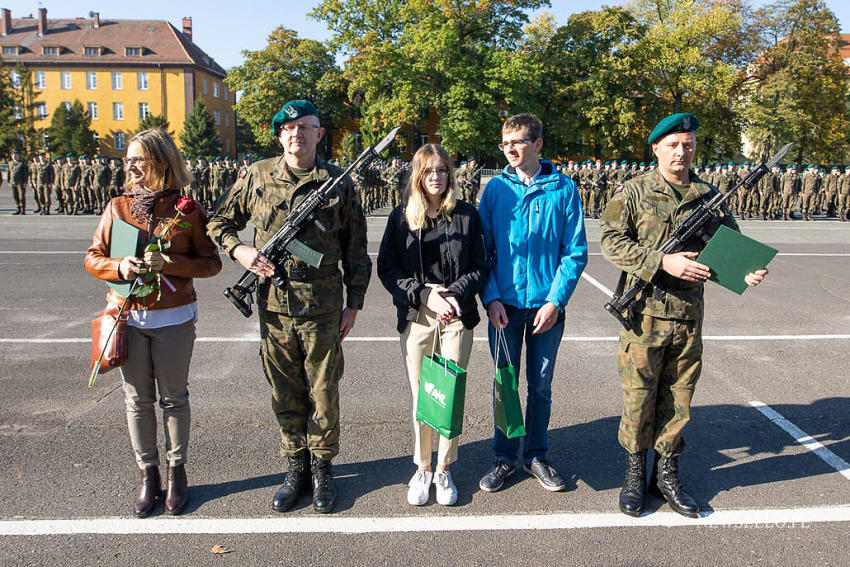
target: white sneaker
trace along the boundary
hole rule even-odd
[[[433,481],[436,486],[436,499],[439,504],[448,506],[456,503],[458,494],[456,486],[453,481],[449,471],[437,471],[434,477]]]
[[[408,484],[409,487],[407,497],[408,503],[417,506],[421,506],[427,503],[429,496],[430,485],[432,481],[433,473],[430,471],[418,470],[410,480]]]

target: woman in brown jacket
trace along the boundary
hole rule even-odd
[[[182,512],[188,501],[188,485],[184,466],[189,438],[190,416],[187,383],[198,312],[192,278],[215,276],[222,266],[216,247],[206,234],[206,218],[197,203],[179,195],[179,189],[190,184],[184,162],[173,140],[163,130],[140,131],[129,143],[125,163],[127,192],[123,195],[112,199],[103,213],[85,258],[86,271],[106,281],[131,281],[149,272],[160,273],[153,281],[156,289],[143,296],[133,295],[128,302],[128,360],[121,369],[129,433],[136,461],[141,471],[141,485],[134,506],[134,515],[144,517],[151,513],[161,492],[154,403],[158,400],[162,412],[168,468],[165,510],[172,515]],[[110,257],[110,241],[115,218],[140,229],[137,256]],[[125,298],[111,288],[107,294],[108,304],[121,305]],[[144,251],[154,237],[161,237],[162,251]]]

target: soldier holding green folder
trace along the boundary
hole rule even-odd
[[[637,278],[651,282],[635,301],[632,316],[633,331],[622,330],[618,355],[624,402],[618,437],[627,454],[626,476],[619,503],[622,512],[636,517],[642,511],[646,490],[646,455],[649,448],[655,449],[655,471],[650,477],[649,490],[663,497],[676,512],[691,517],[699,517],[699,506],[685,491],[678,474],[678,458],[684,449],[683,428],[690,418],[690,403],[702,368],[703,283],[711,274],[709,267],[694,260],[704,245],[701,240],[689,243],[682,252],[666,255],[659,250],[675,227],[703,202],[717,193],[717,189],[699,178],[690,169],[696,148],[697,117],[689,112],[669,116],[658,123],[648,139],[659,162],[655,172],[627,181],[610,200],[601,221],[601,245],[605,257],[625,273],[625,289]],[[707,228],[711,234],[722,224],[739,230],[732,216],[724,205],[723,212]],[[747,275],[745,280],[748,286],[759,285],[768,270],[758,270]]]

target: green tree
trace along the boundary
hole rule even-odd
[[[271,128],[271,119],[287,101],[295,99],[307,99],[314,103],[319,110],[322,124],[326,130],[324,154],[328,155],[328,150],[335,132],[343,119],[351,115],[346,100],[347,83],[335,60],[335,53],[322,43],[314,40],[298,38],[295,31],[283,27],[279,27],[268,35],[268,44],[264,49],[255,51],[243,51],[244,63],[230,69],[225,81],[232,92],[240,91],[240,98],[236,105],[237,114],[249,125],[257,143],[264,149],[274,148],[279,153],[279,145],[276,134]]]
[[[12,87],[8,68],[2,66],[2,59],[0,59],[0,155],[4,155],[8,156],[18,143],[18,138],[17,121],[15,110],[17,96],[15,91]]]
[[[721,155],[730,155],[739,151],[741,123],[732,106],[737,97],[738,70],[742,62],[751,60],[753,55],[746,40],[746,10],[738,0],[689,0],[682,2],[667,0],[637,0],[629,5],[638,23],[644,28],[639,40],[625,47],[633,63],[633,83],[643,96],[642,110],[646,125],[637,132],[644,140],[656,122],[670,113],[690,111],[698,115],[701,121],[700,143],[697,160],[713,159]]]
[[[11,120],[4,120],[0,126],[0,132],[5,132],[13,137],[15,147],[30,155],[36,152],[42,146],[43,140],[35,127],[36,115],[36,99],[39,93],[34,90],[31,72],[25,67],[19,64],[13,70],[3,69],[5,76],[0,83],[0,90],[5,84],[9,90],[5,91],[12,101],[10,107],[4,102],[0,107],[0,113],[5,113]],[[11,75],[14,71],[17,77],[17,82],[13,83]]]
[[[841,59],[839,25],[835,15],[819,0],[781,0],[756,12],[755,18],[762,42],[763,52],[747,69],[741,113],[747,124],[746,135],[754,155],[770,153],[788,142],[795,142],[793,159],[799,162],[829,163],[843,160],[848,149],[848,84],[846,67]]]
[[[51,118],[51,124],[44,132],[49,136],[51,153],[62,155],[69,152],[79,155],[83,153],[96,153],[97,147],[95,133],[91,128],[91,118],[79,100],[75,100],[70,109],[66,108],[64,104],[60,104],[53,112]]]
[[[323,0],[311,13],[312,17],[326,22],[333,33],[331,44],[349,56],[346,65],[346,76],[350,77],[349,96],[355,102],[361,101],[361,133],[366,144],[373,143],[390,128],[400,124],[412,124],[415,130],[419,128],[421,117],[429,107],[435,108],[440,118],[437,134],[442,144],[452,153],[494,155],[499,129],[498,113],[501,109],[501,87],[488,77],[488,70],[497,64],[496,54],[503,50],[514,48],[522,35],[522,26],[529,20],[526,11],[549,4],[544,0],[492,0],[485,2],[471,2],[463,0],[386,0],[379,2],[367,0]]]
[[[236,116],[236,144],[237,154],[244,154],[248,153],[254,156],[272,156],[280,153],[280,145],[276,137],[270,144],[262,144],[258,142],[251,126],[237,111]]]
[[[185,118],[183,130],[179,136],[182,152],[187,155],[202,155],[207,156],[219,154],[222,146],[221,141],[215,128],[214,121],[203,99],[197,99],[194,105],[192,112]]]
[[[136,131],[138,133],[145,130],[158,128],[166,131],[171,136],[175,135],[173,131],[169,131],[170,125],[167,119],[164,115],[156,115],[150,114],[140,121]]]
[[[343,134],[340,143],[340,158],[347,160],[350,162],[356,158],[358,154],[358,145],[356,132],[348,131]]]

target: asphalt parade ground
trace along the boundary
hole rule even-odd
[[[626,459],[616,439],[621,399],[615,357],[619,324],[601,308],[618,274],[600,255],[598,221],[587,220],[590,262],[566,312],[566,325],[555,372],[549,458],[569,483],[565,493],[549,493],[520,471],[497,493],[480,492],[477,481],[490,465],[492,363],[487,349],[485,324],[478,326],[469,368],[465,420],[458,461],[451,469],[460,494],[456,507],[442,507],[432,499],[421,508],[406,503],[406,484],[413,471],[408,389],[390,297],[373,273],[365,307],[344,347],[346,367],[341,387],[342,451],[333,464],[340,496],[334,515],[315,515],[306,496],[290,514],[275,514],[269,503],[283,476],[278,434],[258,356],[258,319],[245,319],[221,294],[242,272],[228,259],[218,277],[196,281],[201,312],[190,375],[192,438],[187,468],[191,500],[184,516],[170,517],[159,507],[149,519],[133,519],[130,509],[139,482],[127,435],[119,372],[101,375],[93,388],[87,388],[91,320],[104,307],[105,285],[85,272],[81,263],[98,218],[91,216],[14,216],[7,184],[0,189],[0,556],[1,565],[510,565],[724,565],[777,564],[848,565],[850,526],[850,224],[822,218],[809,222],[744,221],[742,232],[779,249],[764,285],[738,296],[713,284],[707,284],[704,369],[696,395],[680,474],[704,511],[698,520],[676,515],[664,502],[651,498],[642,517],[628,518],[616,509]],[[387,217],[369,217],[369,252],[375,257]],[[213,545],[230,552],[213,555]]]

